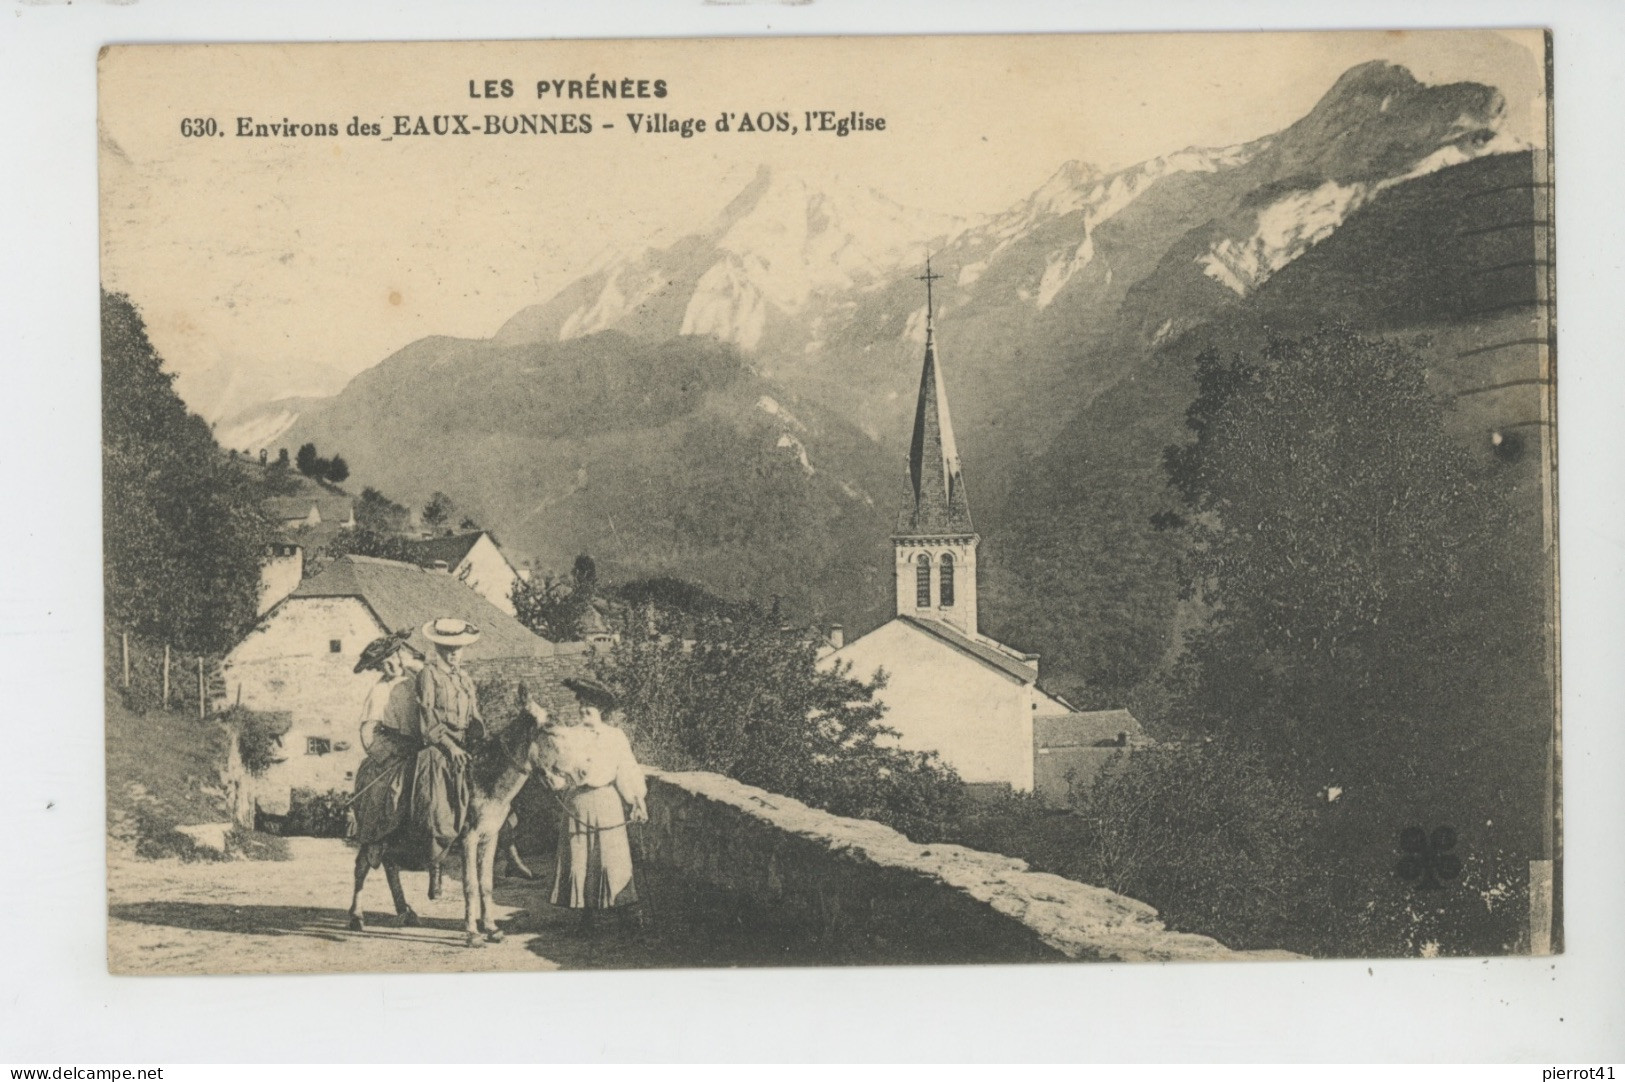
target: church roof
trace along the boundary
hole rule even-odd
[[[941,366],[937,360],[928,315],[926,348],[908,463],[910,491],[908,500],[899,517],[898,536],[929,536],[973,533],[959,455],[952,426]]]
[[[971,637],[945,623],[903,615],[896,618],[904,623],[926,633],[1025,684],[1037,684],[1038,670],[1030,655],[1021,654],[991,640]]]

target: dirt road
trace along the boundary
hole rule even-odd
[[[115,850],[109,861],[109,969],[114,974],[508,971],[708,964],[688,957],[681,943],[666,942],[660,930],[610,919],[589,933],[580,927],[576,914],[547,905],[545,886],[551,879],[551,865],[534,866],[541,880],[499,879],[495,888],[496,918],[510,933],[503,942],[472,949],[463,946],[461,885],[455,865],[448,869],[441,899],[426,900],[426,875],[404,873],[406,894],[424,922],[419,928],[394,927],[393,908],[382,871],[374,871],[362,896],[368,927],[360,933],[347,929],[354,851],[337,839],[289,838],[289,861],[182,862],[177,860],[141,860]]]

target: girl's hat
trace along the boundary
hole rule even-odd
[[[432,643],[448,646],[466,646],[478,640],[481,634],[479,627],[465,620],[452,617],[446,617],[433,620],[423,625],[422,634]]]
[[[569,677],[562,681],[563,685],[574,693],[579,700],[597,707],[604,712],[615,710],[618,705],[618,697],[609,687],[593,679],[584,677]]]

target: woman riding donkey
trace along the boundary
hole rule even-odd
[[[480,638],[479,628],[460,619],[444,618],[426,623],[421,632],[435,647],[435,657],[425,664],[407,644],[407,633],[397,633],[368,645],[356,669],[378,668],[384,675],[367,699],[368,720],[374,720],[370,742],[363,722],[363,741],[369,757],[358,772],[353,807],[359,844],[350,921],[352,931],[364,928],[359,899],[368,869],[383,862],[399,918],[409,927],[419,920],[401,894],[398,874],[401,869],[427,869],[430,874],[429,898],[439,896],[439,863],[466,829],[471,798],[466,747],[473,724],[482,723],[473,682],[460,663],[462,649]]]
[[[412,767],[421,744],[415,676],[423,666],[423,658],[408,644],[408,630],[377,638],[364,649],[354,672],[377,671],[381,676],[365,699],[360,737],[367,756],[357,771],[351,808],[358,851],[355,863],[353,896],[349,923],[351,930],[364,930],[360,895],[370,869],[384,862],[386,844],[401,829],[410,808]],[[415,925],[418,919],[404,898],[397,865],[388,862],[384,868],[396,909],[404,924]]]
[[[435,894],[433,874],[452,845],[461,844],[465,903],[465,938],[470,947],[503,937],[491,919],[491,880],[502,827],[509,822],[513,799],[537,767],[544,743],[545,711],[533,707],[500,738],[483,741],[482,775],[476,780],[469,768],[469,749],[476,723],[484,729],[472,679],[461,663],[461,651],[480,637],[479,628],[459,618],[441,618],[424,625],[422,633],[435,647],[435,657],[406,683],[413,690],[394,722],[380,722],[374,729],[372,749],[384,741],[399,750],[386,758],[381,754],[358,772],[356,798],[357,838],[363,846],[356,865],[356,895],[350,911],[351,929],[364,929],[358,898],[368,868],[383,863],[401,923],[412,926],[419,922],[400,889],[399,869],[430,869],[432,898]],[[362,658],[389,675],[388,658],[399,653],[400,645],[380,640]],[[393,704],[400,701],[393,685],[382,698]]]
[[[423,746],[417,757],[413,781],[411,823],[420,833],[431,878],[429,896],[433,900],[439,893],[439,864],[466,829],[471,797],[468,763],[468,742],[484,736],[485,725],[479,709],[473,680],[461,663],[462,650],[480,639],[480,628],[463,620],[445,617],[425,624],[421,633],[434,645],[435,655],[417,675],[417,698]]]

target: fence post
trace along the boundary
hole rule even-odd
[[[198,701],[199,719],[203,721],[206,717],[206,693],[204,673],[204,664],[201,655],[197,660]]]
[[[162,693],[163,709],[168,710],[170,702],[170,665],[171,661],[170,646],[166,643],[164,649],[162,677]]]
[[[123,631],[121,635],[122,653],[122,679],[123,687],[127,689],[130,685],[130,672],[129,639],[128,631]]]

